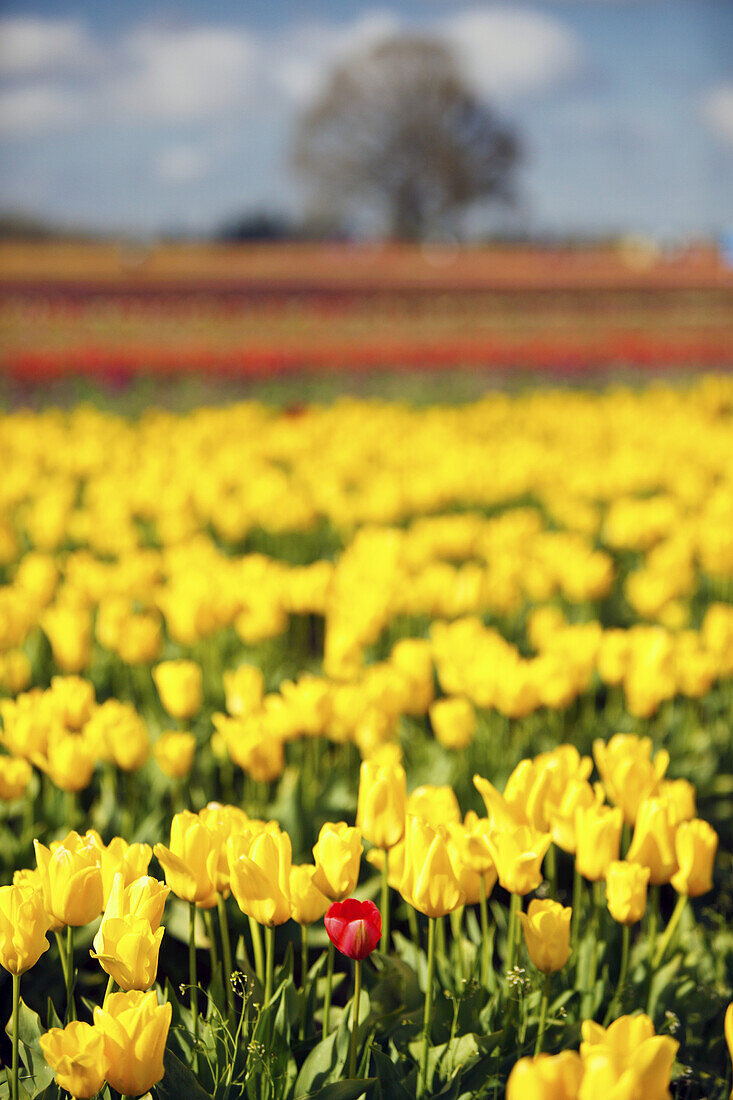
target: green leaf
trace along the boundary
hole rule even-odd
[[[372,1046],[371,1053],[372,1065],[376,1078],[375,1086],[372,1093],[374,1100],[410,1100],[410,1094],[403,1084],[398,1066],[381,1050],[377,1046]]]
[[[47,1088],[54,1078],[53,1070],[49,1067],[44,1058],[40,1046],[40,1038],[45,1032],[38,1015],[29,1008],[21,998],[19,1009],[19,1045],[20,1055],[30,1079],[25,1080],[24,1087],[29,1097],[37,1097]],[[12,1040],[12,1016],[6,1028],[6,1032]]]
[[[340,1026],[314,1047],[303,1064],[295,1084],[294,1100],[302,1100],[327,1084],[337,1080],[341,1077],[347,1059],[349,1042],[349,1029],[343,1022]]]
[[[327,1084],[315,1092],[307,1094],[306,1100],[355,1100],[364,1095],[368,1088],[374,1083],[373,1079],[358,1080],[354,1079],[346,1079]]]
[[[663,994],[674,991],[673,980],[682,962],[682,955],[677,954],[670,962],[658,969],[651,978],[648,1005],[648,1015],[655,1020],[658,1004],[662,998]]]
[[[163,1079],[156,1087],[156,1093],[158,1100],[180,1100],[184,1097],[188,1100],[210,1100],[210,1094],[205,1091],[198,1082],[191,1070],[182,1063],[171,1050],[166,1050],[164,1056],[164,1065],[165,1073]]]

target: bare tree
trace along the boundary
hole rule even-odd
[[[464,206],[479,199],[510,199],[513,193],[513,175],[519,154],[515,135],[465,85],[451,49],[439,39],[401,34],[371,47],[335,68],[315,103],[299,120],[294,151],[294,165],[312,191],[318,211],[347,215],[365,209],[382,214],[395,238],[413,240],[441,227]]]

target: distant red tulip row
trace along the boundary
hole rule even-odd
[[[617,333],[607,337],[576,341],[548,338],[519,340],[493,339],[422,342],[376,341],[357,344],[329,344],[301,349],[269,346],[229,348],[146,346],[116,348],[87,346],[11,352],[5,355],[1,370],[15,380],[25,382],[45,382],[57,378],[82,376],[122,382],[139,375],[175,376],[199,372],[231,377],[264,377],[298,372],[436,369],[460,367],[541,371],[572,375],[626,365],[655,369],[678,368],[723,368],[733,365],[733,345],[723,336],[665,337],[636,333]]]

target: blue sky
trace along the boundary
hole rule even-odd
[[[650,232],[668,239],[718,232],[733,223],[733,8],[731,0],[544,0],[510,3],[493,0],[290,0],[186,0],[173,4],[100,0],[14,0],[0,4],[0,206],[96,226],[146,233],[173,226],[202,231],[243,210],[282,208],[298,214],[303,195],[287,168],[287,151],[296,115],[315,93],[332,65],[390,32],[417,29],[439,35],[452,45],[473,88],[518,128],[525,149],[514,225],[543,232]]]

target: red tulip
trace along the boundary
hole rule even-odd
[[[341,953],[352,959],[361,960],[371,953],[376,947],[381,935],[382,920],[380,912],[373,902],[349,898],[341,902],[336,902],[331,905],[323,919],[330,940]]]

